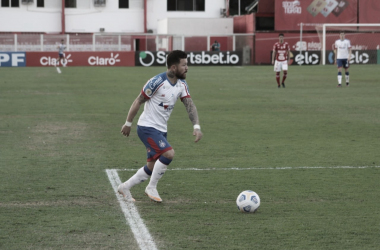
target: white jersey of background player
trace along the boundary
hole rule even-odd
[[[150,102],[145,102],[144,106],[144,110],[139,119],[137,124],[140,126],[153,127],[158,130],[162,132],[167,132],[167,122],[178,98],[189,98],[190,95],[186,81],[182,79],[178,79],[177,83],[175,85],[171,84],[167,77],[166,72],[164,72],[150,79],[144,86],[141,93],[146,99],[150,99]]]
[[[56,62],[56,67],[61,61],[61,63],[65,68],[66,66],[65,62],[64,64],[65,58],[64,49],[65,51],[66,47],[64,44],[64,41],[62,38],[60,45],[57,47],[59,51],[58,59],[57,57]]]
[[[345,74],[346,86],[349,86],[349,70],[348,72],[350,57],[351,59],[351,44],[349,40],[345,38],[345,34],[342,30],[342,32],[340,32],[340,39],[336,40],[334,45],[335,61],[334,63],[337,64],[338,68],[338,87],[341,87],[342,77],[342,66],[345,70]]]

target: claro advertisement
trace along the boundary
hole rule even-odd
[[[134,66],[134,52],[74,52],[65,52],[65,58],[63,61],[64,64],[68,66]],[[58,53],[54,52],[26,52],[26,66],[62,66],[60,61],[58,61]]]
[[[147,51],[125,52],[118,51],[110,52],[71,52],[69,51],[65,53],[65,58],[61,60],[58,60],[58,53],[54,52],[0,52],[0,67],[22,67],[29,66],[46,67],[77,66],[141,66],[145,67],[154,66],[166,66],[166,57],[169,52],[161,51]],[[201,51],[199,52],[187,52],[188,56],[188,65],[197,66],[242,66],[242,52],[240,51],[233,52],[229,51],[212,52],[206,51]]]

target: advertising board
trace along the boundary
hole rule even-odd
[[[26,57],[25,52],[0,52],[0,67],[25,67],[26,65]]]
[[[198,52],[187,52],[188,56],[188,65],[197,66],[241,66],[243,61],[242,58],[242,51],[236,51],[235,52],[229,51],[220,51],[216,52],[204,51]],[[165,66],[166,62],[166,57],[169,52],[163,51],[135,51],[135,66],[143,66],[147,67],[152,66]]]
[[[282,31],[289,31],[300,30],[300,23],[304,23],[303,30],[311,30],[315,31],[315,26],[326,23],[357,23],[357,12],[358,14],[357,0],[275,0],[275,11],[276,15],[275,22],[275,30]]]

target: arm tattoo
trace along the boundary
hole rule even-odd
[[[140,94],[138,98],[138,102],[141,104],[142,104],[149,100],[150,99],[146,99],[143,94]]]
[[[184,98],[183,101],[184,104],[189,116],[189,118],[191,121],[193,125],[198,124],[199,124],[199,120],[197,111],[196,107],[191,98]]]

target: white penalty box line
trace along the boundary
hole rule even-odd
[[[134,235],[135,240],[136,240],[138,245],[141,250],[158,250],[153,239],[140,216],[138,212],[136,207],[132,201],[126,201],[118,192],[118,186],[122,183],[117,172],[119,170],[111,169],[106,169],[106,173],[113,188],[117,199],[121,207],[123,213]],[[131,196],[130,193],[126,196]]]
[[[308,169],[363,169],[376,168],[380,168],[380,166],[330,166],[332,167],[324,166],[302,166],[300,167],[259,167],[239,168],[235,167],[225,168],[179,168],[169,169],[168,167],[167,171],[231,171],[235,171],[254,170],[287,170]],[[113,169],[111,170],[118,171],[136,171],[139,169]]]

